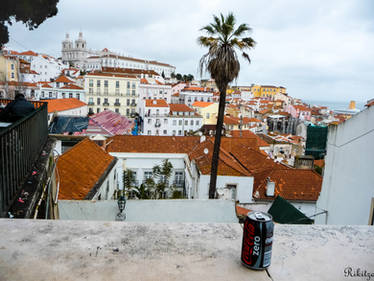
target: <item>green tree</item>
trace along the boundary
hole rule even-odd
[[[163,70],[161,75],[165,80],[165,75]]]
[[[194,80],[194,76],[192,74],[188,74],[187,77],[187,81],[192,82],[190,81]]]
[[[132,197],[132,194],[134,190],[136,181],[135,176],[133,171],[127,169],[123,171],[123,190],[125,190],[125,194],[129,197]]]
[[[239,49],[245,59],[250,62],[249,56],[245,51],[254,47],[255,41],[250,37],[246,36],[251,30],[247,24],[241,24],[235,29],[236,20],[233,14],[229,13],[225,18],[223,14],[219,16],[213,16],[214,22],[200,29],[205,32],[208,36],[199,36],[198,43],[202,46],[208,48],[208,52],[201,57],[200,62],[200,72],[201,76],[204,71],[208,71],[218,87],[220,94],[219,108],[216,129],[216,133],[212,160],[209,193],[209,198],[215,198],[219,151],[220,147],[221,137],[225,107],[226,91],[229,83],[238,77],[240,69],[240,65],[238,57],[235,49]]]
[[[169,185],[169,180],[171,176],[172,172],[173,166],[168,159],[166,159],[162,162],[161,166],[157,165],[153,167],[152,172],[153,172],[153,176],[157,181],[156,180],[155,192],[155,196],[154,194],[155,199],[162,198],[166,190],[171,188],[173,187]]]
[[[7,24],[12,26],[12,21],[21,21],[31,30],[35,29],[48,18],[56,15],[58,10],[56,6],[59,0],[37,0],[39,1],[31,0],[1,0],[0,17],[0,48],[9,41],[9,35],[8,28]]]
[[[179,73],[176,74],[176,79],[179,81],[181,81],[183,78],[181,74]]]

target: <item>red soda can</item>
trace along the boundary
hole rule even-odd
[[[263,270],[270,266],[271,260],[272,247],[274,224],[272,220],[272,216],[270,214],[263,212],[253,211],[255,212],[249,212],[245,220],[243,230],[243,236],[241,256],[241,260],[244,265],[252,269],[259,270]]]

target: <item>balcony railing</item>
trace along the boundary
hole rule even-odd
[[[31,172],[34,164],[38,158],[48,138],[48,122],[47,103],[39,102],[32,102],[36,110],[25,117],[13,123],[9,126],[4,128],[0,128],[0,217],[4,217],[7,211],[12,204],[27,175]],[[8,104],[12,100],[6,100],[0,99],[0,105]]]
[[[120,102],[116,102],[115,101],[114,106],[120,106],[121,105]]]

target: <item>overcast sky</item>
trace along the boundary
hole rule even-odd
[[[151,1],[139,0],[135,1],[101,0],[60,0],[57,16],[47,20],[36,30],[30,31],[22,24],[14,24],[10,29],[10,42],[7,47],[17,50],[30,49],[37,52],[43,52],[56,56],[61,56],[61,43],[67,31],[72,39],[78,38],[78,32],[82,31],[89,48],[96,49],[108,48],[135,57],[157,60],[174,65],[180,73],[190,73],[199,79],[198,64],[199,60],[206,50],[196,44],[196,39],[201,33],[199,29],[212,21],[212,15],[232,11],[237,18],[237,23],[247,23],[253,30],[251,36],[258,44],[250,53],[252,64],[241,61],[241,69],[237,85],[258,84],[284,86],[291,96],[310,100],[343,101],[356,100],[362,102],[374,97],[374,0],[311,0],[307,1],[293,0],[197,0],[182,1],[168,0]]]

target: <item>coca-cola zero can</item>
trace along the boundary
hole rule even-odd
[[[249,268],[258,270],[265,269],[270,266],[271,260],[272,247],[273,235],[274,224],[272,220],[272,216],[268,213],[255,211],[248,213],[244,223],[243,232],[243,236],[241,258],[243,264]]]

